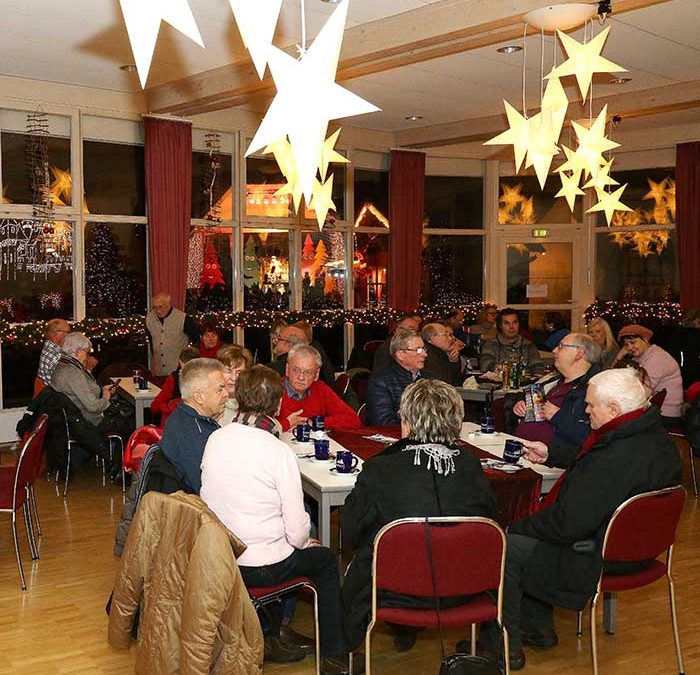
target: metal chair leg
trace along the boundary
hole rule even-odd
[[[476,656],[476,628],[477,628],[476,624],[471,624],[470,637],[471,635],[471,654],[472,656]]]
[[[26,498],[22,508],[23,510],[23,514],[30,552],[31,559],[36,561],[39,557],[38,549],[36,545],[29,509],[29,505]]]
[[[591,651],[593,670],[593,675],[598,675],[597,641],[596,628],[596,610],[599,593],[596,593],[591,602],[590,620],[591,642]]]
[[[578,612],[577,621],[577,627],[576,631],[577,637],[581,637],[583,633],[583,610],[582,610]]]
[[[365,675],[371,675],[371,634],[375,624],[375,620],[373,618],[369,624],[366,632],[365,639]]]
[[[503,638],[504,656],[504,669],[505,675],[510,675],[510,661],[509,638],[508,633],[506,628],[505,623],[501,623],[501,629]]]
[[[43,536],[43,532],[41,526],[38,510],[38,507],[34,487],[32,483],[29,487],[30,495],[30,503],[31,511],[33,515],[36,522],[37,531],[37,535],[40,540]]]
[[[674,585],[670,570],[667,574],[671,609],[671,614],[677,662],[678,663],[679,675],[684,675],[684,668],[681,650],[678,626],[675,596]]]
[[[688,450],[689,466],[692,478],[693,483],[694,493],[697,498],[698,495],[698,486],[694,458],[693,447],[689,440],[686,439]]]
[[[68,448],[67,459],[65,473],[65,479],[63,493],[64,499],[67,495],[67,491],[70,471],[71,463],[71,445],[69,442]]]
[[[315,634],[315,669],[316,675],[320,675],[321,671],[320,669],[321,665],[320,642],[320,631],[318,609],[318,594],[317,589],[311,586],[307,586],[312,592],[314,600],[314,612]],[[352,675],[352,667],[351,656],[350,659],[350,675]]]
[[[22,564],[17,531],[16,515],[16,511],[13,510],[12,515],[12,524],[13,538],[15,550],[16,558],[20,574],[21,582],[21,589],[26,592],[26,584],[25,577]]]

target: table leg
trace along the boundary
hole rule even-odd
[[[319,505],[318,522],[319,537],[322,545],[331,548],[330,523],[330,495],[322,493]]]
[[[135,414],[136,428],[141,428],[144,424],[144,401],[140,400],[137,400],[135,406]]]

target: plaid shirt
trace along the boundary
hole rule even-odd
[[[48,387],[51,383],[52,374],[62,355],[61,347],[47,339],[44,343],[40,357],[37,377]]]
[[[232,422],[264,430],[279,438],[281,433],[281,427],[277,421],[273,418],[263,414],[257,415],[253,413],[245,413],[239,412],[233,417]]]

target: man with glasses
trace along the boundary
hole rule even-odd
[[[390,344],[391,363],[378,370],[372,372],[369,380],[367,396],[367,423],[372,426],[400,425],[399,408],[402,394],[408,385],[424,377],[436,378],[423,372],[427,356],[427,350],[421,335],[412,330],[398,329],[392,338]]]
[[[427,350],[427,356],[425,364],[425,368],[431,372],[435,378],[442,381],[459,387],[463,381],[460,352],[464,344],[456,339],[452,328],[440,323],[430,323],[423,327],[421,334]]]
[[[288,354],[294,345],[299,344],[310,345],[320,354],[322,361],[319,373],[321,381],[332,387],[335,380],[335,371],[333,365],[320,344],[314,341],[311,326],[306,322],[300,322],[283,328],[278,336],[272,336],[273,345],[276,356],[270,364],[271,368],[276,371],[283,377],[286,373]]]
[[[303,343],[292,346],[287,355],[286,375],[283,380],[284,392],[279,417],[283,430],[288,430],[299,424],[305,423],[315,416],[324,416],[326,429],[352,429],[360,426],[360,420],[352,408],[342,401],[329,386],[318,380],[322,362],[321,356],[313,346]]]
[[[50,385],[53,372],[62,355],[61,346],[66,335],[70,333],[70,326],[66,320],[59,318],[55,318],[48,321],[45,336],[45,340],[39,360],[39,366],[37,376],[46,386]]]

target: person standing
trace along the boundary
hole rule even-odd
[[[47,386],[51,385],[51,381],[52,375],[62,355],[61,346],[67,334],[71,333],[69,324],[66,320],[59,318],[48,320],[44,344],[40,356],[37,377]]]

